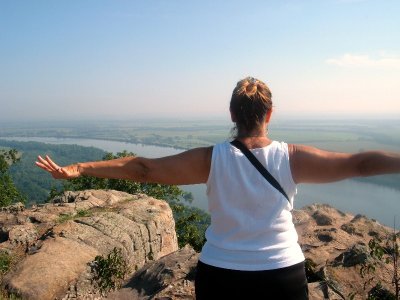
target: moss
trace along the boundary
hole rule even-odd
[[[72,214],[70,213],[66,214],[62,214],[58,217],[57,222],[58,223],[63,223],[69,220],[73,220],[77,218],[84,217],[88,217],[93,215],[93,212],[89,210],[78,210],[76,214]]]

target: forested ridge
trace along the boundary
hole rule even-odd
[[[38,155],[48,155],[57,158],[57,162],[61,165],[65,165],[81,161],[96,160],[100,160],[107,153],[100,149],[92,147],[86,147],[75,145],[57,145],[34,142],[23,142],[0,140],[0,147],[16,149],[19,153],[20,159],[19,161],[10,166],[10,175],[16,187],[27,199],[27,205],[35,203],[42,203],[46,201],[49,195],[49,191],[53,188],[60,188],[63,182],[54,180],[49,174],[38,168],[35,164]]]

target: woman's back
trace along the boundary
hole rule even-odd
[[[209,177],[207,183],[207,191],[212,222],[206,233],[207,243],[203,251],[201,260],[210,264],[216,265],[211,257],[226,257],[225,261],[216,264],[220,267],[228,267],[233,269],[258,270],[270,269],[287,266],[305,260],[297,243],[297,234],[293,225],[290,211],[293,203],[293,198],[296,192],[296,186],[292,179],[289,162],[288,148],[286,143],[272,142],[268,146],[251,150],[256,157],[280,183],[289,196],[291,203],[260,174],[241,151],[229,143],[225,142],[214,146]],[[265,259],[271,257],[270,261]]]

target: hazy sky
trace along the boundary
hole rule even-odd
[[[0,0],[0,120],[64,120],[112,118],[117,119],[148,117],[210,117],[227,116],[229,99],[236,82],[245,76],[252,75],[266,82],[272,90],[275,112],[279,115],[355,114],[382,117],[400,117],[400,1],[325,0],[305,1],[244,1],[200,0],[116,1],[88,0],[42,1]]]

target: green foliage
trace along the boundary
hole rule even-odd
[[[70,220],[74,219],[74,215],[72,214],[62,214],[58,216],[57,223],[63,223],[69,220]]]
[[[362,266],[360,270],[360,275],[366,279],[364,283],[364,288],[375,280],[374,274],[379,261],[387,264],[391,264],[393,268],[392,284],[394,289],[394,294],[382,287],[381,282],[379,282],[368,292],[368,300],[383,299],[391,300],[393,299],[397,300],[400,299],[400,285],[399,262],[400,255],[399,238],[398,234],[395,229],[384,241],[376,237],[370,240],[368,245],[370,250],[370,256],[375,259],[372,261],[366,261]]]
[[[22,298],[14,294],[11,294],[7,295],[8,293],[6,291],[2,291],[2,293],[0,290],[0,300],[21,300]]]
[[[59,195],[60,195],[60,192],[57,187],[53,185],[52,187],[51,185],[51,189],[50,187],[49,193],[46,199],[46,202],[49,202],[54,198]]]
[[[11,269],[13,264],[15,264],[15,259],[8,253],[4,251],[0,251],[0,281],[1,281],[6,273]],[[0,287],[0,300],[18,300],[22,299],[22,298],[14,294],[10,294],[4,287]]]
[[[10,165],[15,163],[19,161],[18,154],[17,150],[13,149],[7,151],[2,149],[0,152],[0,206],[2,207],[10,205],[17,202],[25,202],[25,197],[19,192],[15,186],[13,181],[9,173]]]
[[[66,214],[62,214],[58,217],[57,222],[59,223],[63,223],[69,220],[72,220],[81,217],[87,217],[92,215],[92,212],[91,212],[87,210],[78,210],[76,214],[69,214],[71,213]]]
[[[76,215],[74,216],[77,217],[88,217],[92,215],[92,212],[88,210],[78,210]]]
[[[114,248],[106,257],[100,256],[96,256],[96,257],[92,266],[92,269],[94,273],[94,279],[97,283],[102,293],[106,293],[110,291],[121,287],[122,283],[129,271],[127,263],[122,254],[122,249],[118,248]]]
[[[12,261],[12,257],[6,252],[2,251],[0,253],[0,276],[3,275],[8,272],[11,266]]]
[[[35,163],[37,156],[46,154],[57,158],[57,162],[62,165],[65,165],[81,161],[96,160],[100,160],[106,152],[102,150],[92,147],[86,147],[74,145],[55,145],[36,142],[21,142],[0,140],[0,146],[18,149],[18,154],[22,153],[18,163],[11,165],[9,169],[9,173],[10,177],[14,183],[17,190],[27,197],[28,201],[27,205],[34,203],[44,203],[49,196],[49,190],[62,190],[62,181],[56,181],[48,174],[36,166]]]
[[[185,192],[183,193],[183,197],[185,201],[185,202],[190,203],[192,203],[194,199],[193,194],[190,192]]]
[[[209,214],[208,214],[202,210],[195,207],[189,207],[180,203],[175,202],[170,204],[173,211],[176,224],[176,232],[177,234],[179,247],[182,247],[189,243],[195,251],[200,251],[205,242],[205,232],[211,221]]]

